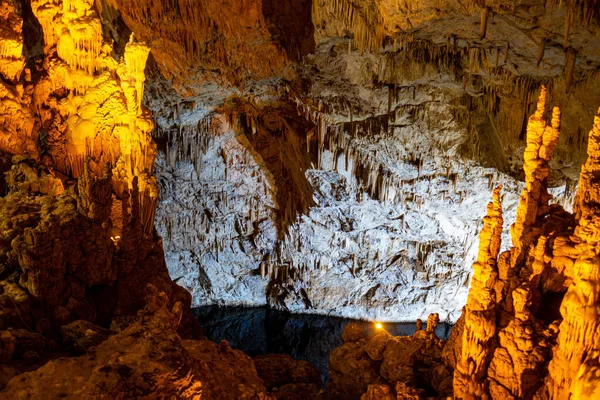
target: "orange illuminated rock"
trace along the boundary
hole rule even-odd
[[[490,350],[490,340],[496,335],[496,302],[494,286],[498,277],[498,272],[496,262],[500,248],[503,225],[502,210],[500,199],[500,187],[494,190],[493,200],[488,206],[483,228],[480,234],[480,241],[478,257],[473,267],[474,271],[465,312],[465,321],[462,339],[462,353],[457,363],[454,378],[454,390],[456,398],[488,398],[485,381],[487,370],[488,357]]]
[[[36,142],[38,137],[39,121],[28,106],[27,101],[24,101],[14,89],[0,80],[0,149],[11,154],[28,154],[33,157],[36,157],[38,153]]]
[[[552,115],[551,126],[546,123],[545,115],[546,88],[542,87],[536,111],[529,119],[527,127],[527,146],[524,154],[525,188],[522,194],[517,213],[516,221],[511,227],[511,234],[513,246],[520,249],[531,241],[528,236],[542,206],[546,205],[550,197],[547,192],[547,180],[550,174],[549,161],[558,142],[560,121],[560,111],[559,107],[554,107]]]
[[[23,39],[21,34],[23,21],[21,17],[17,14],[15,9],[14,0],[2,0],[0,3],[0,74],[6,79],[10,81],[15,81],[20,76],[25,64],[25,60],[23,56]]]
[[[89,0],[68,0],[62,1],[34,0],[32,4],[32,10],[40,22],[44,33],[46,58],[45,63],[48,73],[36,86],[34,93],[34,103],[40,110],[49,109],[56,111],[50,113],[42,112],[42,125],[47,136],[47,152],[57,170],[76,178],[82,175],[86,158],[91,159],[90,168],[92,175],[102,176],[103,165],[109,164],[112,169],[113,188],[119,197],[126,190],[131,190],[134,177],[138,179],[142,217],[145,233],[151,231],[155,206],[158,193],[156,182],[151,174],[156,153],[156,147],[150,136],[154,125],[150,113],[141,106],[146,77],[144,71],[150,49],[132,37],[125,47],[124,54],[118,62],[113,56],[113,46],[103,38],[101,21],[93,2]],[[73,91],[68,96],[64,96],[64,88]]]
[[[560,111],[554,108],[551,125],[546,124],[544,117],[545,90],[542,90],[536,113],[529,119],[524,165],[526,176],[526,187],[522,194],[517,213],[517,219],[511,230],[514,247],[497,258],[498,251],[485,252],[480,251],[465,312],[465,326],[462,335],[462,356],[455,369],[454,392],[457,399],[493,398],[514,398],[593,399],[600,380],[598,335],[600,324],[600,256],[597,251],[600,240],[600,185],[595,177],[600,169],[600,117],[596,117],[588,142],[588,160],[582,168],[580,184],[574,208],[577,216],[566,213],[560,206],[548,205],[547,179],[550,172],[548,164],[559,137]],[[498,270],[477,268],[487,259],[492,267],[498,265]],[[490,229],[485,224],[480,243],[487,249],[486,231]],[[469,317],[474,314],[482,317],[474,322]],[[560,304],[561,320],[557,313]]]
[[[119,10],[128,27],[142,40],[150,44],[163,76],[173,80],[174,86],[182,95],[196,94],[204,83],[215,80],[239,84],[251,80],[258,80],[277,75],[292,77],[294,73],[290,61],[297,60],[314,49],[311,19],[311,2],[260,0],[253,0],[229,2],[225,7],[221,1],[202,1],[186,0],[179,2],[176,8],[171,3],[142,0],[109,0],[109,4]],[[218,77],[213,73],[218,70]]]
[[[588,146],[588,160],[582,167],[579,190],[576,199],[575,209],[579,222],[575,232],[583,251],[578,257],[573,268],[573,281],[566,294],[560,308],[563,319],[557,341],[549,367],[548,390],[553,398],[593,399],[598,393],[597,387],[600,383],[599,353],[600,349],[599,335],[600,329],[600,228],[600,185],[596,177],[600,167],[600,112],[595,118],[594,125],[589,135]]]

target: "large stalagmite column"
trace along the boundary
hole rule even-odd
[[[511,227],[511,235],[513,246],[518,250],[514,252],[517,264],[522,254],[521,250],[526,248],[532,241],[532,228],[541,207],[547,204],[550,198],[547,191],[547,180],[550,174],[549,161],[558,142],[560,122],[560,111],[559,107],[554,107],[552,115],[551,125],[547,124],[545,116],[546,88],[542,86],[541,92],[538,102],[536,111],[529,119],[527,127],[527,144],[524,155],[524,166],[526,187],[522,194],[518,208],[516,221]]]
[[[457,364],[454,377],[454,386],[456,399],[474,399],[489,398],[485,382],[491,347],[489,342],[496,332],[496,302],[494,286],[498,278],[497,259],[500,248],[503,225],[502,208],[500,198],[500,188],[496,188],[493,195],[493,200],[488,206],[483,228],[480,234],[480,241],[478,257],[473,267],[474,271],[466,307],[461,358]]]
[[[579,221],[574,234],[582,242],[578,245],[583,248],[583,252],[578,258],[574,266],[573,281],[567,292],[561,305],[562,321],[557,342],[549,368],[548,388],[552,397],[558,399],[593,399],[598,398],[600,383],[600,214],[600,183],[598,179],[600,172],[600,110],[589,136],[588,149],[588,160],[582,167],[579,189],[574,207]]]

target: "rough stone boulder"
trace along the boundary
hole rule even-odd
[[[0,329],[5,329],[9,327],[16,327],[20,328],[24,327],[31,322],[28,318],[30,310],[30,300],[27,292],[18,285],[7,281],[0,281]]]
[[[196,398],[225,399],[264,398],[266,390],[250,358],[239,351],[207,341],[182,341],[176,333],[181,315],[179,307],[168,308],[169,298],[149,284],[146,309],[140,311],[138,320],[120,333],[109,338],[83,356],[75,358],[61,358],[51,361],[36,371],[14,377],[0,394],[0,398],[20,399],[45,397],[50,398],[142,398],[148,396],[155,398]]]
[[[88,321],[83,320],[79,320],[60,328],[64,342],[72,346],[74,350],[80,354],[85,354],[90,347],[97,346],[106,340],[113,332],[98,326]]]
[[[41,334],[30,332],[24,329],[16,329],[10,328],[6,331],[0,331],[0,362],[8,362],[15,358],[34,362],[46,353],[46,340]]]
[[[342,334],[342,339],[345,343],[352,342],[357,342],[365,337],[364,328],[361,324],[353,322],[346,324]]]
[[[290,355],[284,354],[269,354],[257,356],[253,359],[259,376],[264,382],[266,387],[270,390],[281,387],[288,384],[313,384],[318,390],[322,384],[321,376],[315,366],[311,362],[300,360],[294,360]]]
[[[385,331],[381,331],[369,339],[365,346],[365,350],[371,359],[375,361],[379,361],[383,359],[385,350],[388,342],[392,337],[389,333]]]
[[[366,391],[369,384],[383,382],[379,374],[380,362],[372,360],[364,349],[365,342],[350,342],[334,349],[330,354],[329,368],[330,376],[330,381],[327,386],[326,391],[331,398],[336,398],[359,399],[362,393]]]
[[[445,342],[437,337],[434,332],[439,317],[433,313],[428,320],[428,330],[418,330],[411,336],[402,336],[394,337],[384,330],[366,338],[357,334],[353,337],[357,341],[348,341],[350,332],[359,331],[357,327],[348,325],[344,332],[345,343],[331,352],[329,367],[331,378],[325,391],[326,398],[363,399],[389,399],[407,395],[414,396],[421,394],[425,396],[447,396],[452,394],[452,368],[445,365],[442,356],[443,347]],[[407,389],[396,393],[394,392],[396,385],[402,385]]]
[[[320,387],[314,384],[310,383],[293,383],[291,384],[287,384],[283,386],[272,392],[273,397],[279,400],[297,400],[316,399],[320,399],[319,394]]]
[[[387,385],[382,384],[378,385],[369,385],[366,393],[361,396],[361,400],[394,400],[397,398],[392,393],[391,388]]]

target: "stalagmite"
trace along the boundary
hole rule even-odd
[[[565,87],[567,92],[570,92],[571,88],[572,88],[575,81],[575,67],[577,52],[573,47],[568,47],[565,52]]]
[[[558,107],[554,107],[552,115],[551,125],[547,125],[545,117],[546,88],[542,87],[536,111],[529,119],[527,127],[527,145],[524,155],[525,187],[518,207],[516,221],[511,227],[511,236],[514,247],[523,248],[532,240],[530,233],[533,225],[538,215],[538,210],[547,203],[550,198],[547,192],[547,180],[550,174],[549,161],[558,142],[560,122],[560,111]]]
[[[465,325],[462,340],[462,353],[454,374],[454,394],[457,399],[490,398],[485,381],[487,370],[487,365],[490,348],[490,340],[496,335],[496,296],[493,288],[498,277],[497,260],[500,248],[503,223],[502,210],[500,199],[500,186],[494,190],[493,200],[488,206],[483,228],[480,234],[480,242],[477,260],[473,266],[474,270],[470,289],[465,310]]]
[[[574,207],[578,220],[578,225],[575,230],[575,234],[581,242],[582,253],[575,262],[573,273],[574,277],[561,305],[560,312],[563,317],[557,341],[549,367],[548,389],[552,398],[593,399],[598,392],[594,388],[600,386],[600,369],[598,363],[600,344],[598,337],[600,330],[600,216],[597,212],[600,208],[600,184],[597,180],[597,175],[600,170],[600,109],[595,118],[593,127],[589,135],[588,148],[588,158],[581,171],[580,184]]]

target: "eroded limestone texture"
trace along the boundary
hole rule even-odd
[[[144,306],[143,288],[150,282],[168,294],[172,301],[184,304],[183,330],[190,327],[190,295],[171,281],[166,268],[161,242],[154,229],[157,186],[152,171],[156,151],[151,138],[153,123],[149,113],[142,105],[146,62],[150,49],[132,36],[123,45],[121,55],[115,55],[117,47],[105,34],[100,16],[93,1],[40,1],[27,2],[0,1],[0,151],[2,155],[2,191],[0,201],[0,328],[2,334],[2,360],[33,364],[60,350],[61,328],[77,320],[98,323],[106,328],[116,319],[124,322]],[[34,341],[29,335],[40,335]]]

